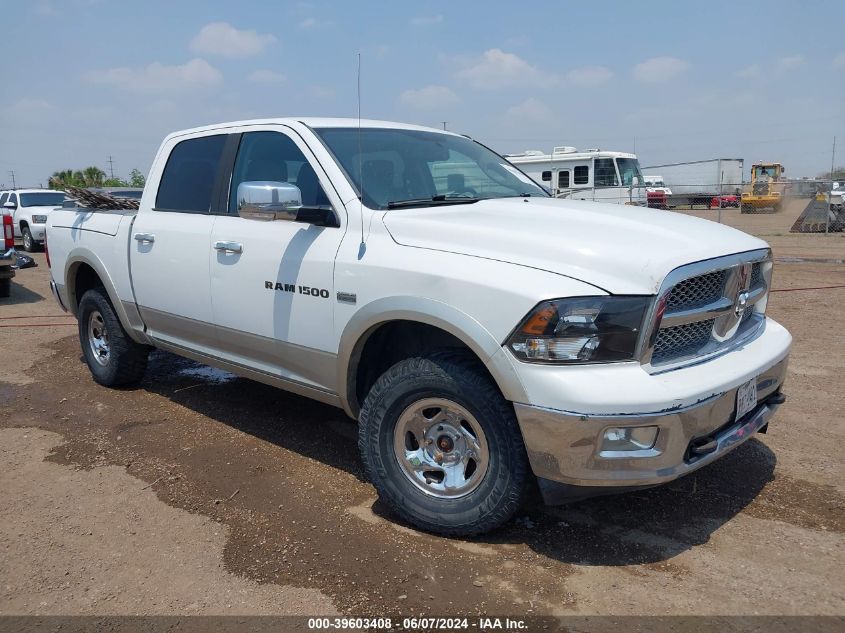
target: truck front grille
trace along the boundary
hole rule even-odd
[[[673,287],[668,296],[666,304],[666,310],[685,310],[700,307],[718,300],[722,295],[727,271],[721,270],[684,280]]]
[[[670,273],[660,290],[658,304],[663,306],[662,312],[658,310],[649,328],[651,345],[643,353],[644,363],[658,370],[670,369],[688,362],[694,362],[729,349],[748,337],[762,325],[765,307],[771,258],[770,250],[725,257],[685,266]]]
[[[708,320],[660,329],[656,340],[652,357],[652,364],[657,364],[681,357],[695,354],[701,350],[710,340],[715,319]]]

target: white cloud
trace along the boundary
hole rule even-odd
[[[435,14],[437,15],[423,16],[418,16],[411,19],[411,24],[415,26],[430,26],[442,23],[444,19],[442,14]]]
[[[116,87],[125,91],[146,94],[165,93],[190,90],[203,87],[212,87],[221,84],[223,79],[221,72],[201,58],[195,58],[181,65],[166,65],[156,62],[142,68],[119,67],[106,70],[92,71],[87,74],[87,79],[92,82]]]
[[[632,73],[635,80],[646,83],[659,83],[668,81],[683,73],[689,68],[689,64],[685,61],[678,58],[666,56],[662,56],[649,59],[634,66]]]
[[[613,77],[613,73],[607,68],[603,66],[588,66],[584,67],[578,68],[569,71],[566,76],[567,80],[574,84],[582,86],[595,86],[600,85],[608,81]]]
[[[778,61],[778,67],[782,70],[793,70],[801,66],[805,63],[805,58],[801,55],[794,55],[781,58]]]
[[[505,119],[512,122],[522,124],[529,120],[534,125],[542,125],[555,120],[555,115],[551,108],[542,101],[532,97],[510,108],[505,113]]]
[[[416,90],[410,89],[401,93],[399,98],[402,103],[409,106],[422,109],[433,109],[449,107],[459,102],[458,96],[451,90],[447,87],[438,85],[429,85]]]
[[[270,70],[262,69],[258,69],[249,74],[247,78],[249,81],[257,83],[272,84],[284,82],[285,78],[283,74]]]
[[[836,56],[833,61],[834,66],[838,68],[845,69],[845,50]]]
[[[760,73],[760,66],[757,64],[753,64],[749,66],[737,72],[736,71],[736,76],[742,78],[752,78],[758,76]]]
[[[224,21],[206,24],[190,42],[190,47],[194,52],[233,58],[240,58],[253,56],[259,54],[277,39],[271,34],[260,34],[253,30],[239,30]]]
[[[482,89],[493,89],[502,88],[514,85],[537,85],[543,82],[544,76],[539,70],[515,54],[505,52],[497,48],[484,51],[481,58],[470,62],[466,67],[456,73],[456,77],[460,80],[465,81],[472,87]],[[551,76],[546,76],[544,80],[551,82],[555,78]]]
[[[316,18],[308,17],[303,20],[299,23],[299,27],[303,29],[309,29],[313,28],[317,26],[317,22]]]

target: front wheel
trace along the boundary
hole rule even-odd
[[[522,438],[513,409],[477,361],[459,353],[441,352],[425,357],[407,359],[396,364],[381,376],[365,399],[360,415],[359,447],[366,472],[382,499],[404,520],[424,530],[450,536],[468,536],[489,531],[508,521],[521,505],[525,493],[528,465]]]
[[[95,381],[104,386],[115,387],[139,382],[144,375],[150,348],[133,341],[124,330],[103,288],[95,288],[85,292],[79,304],[78,315],[79,334],[83,355]]]

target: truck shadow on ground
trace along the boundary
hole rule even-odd
[[[756,437],[715,463],[677,481],[653,489],[599,497],[559,507],[544,507],[536,494],[512,522],[495,532],[472,540],[489,545],[524,544],[543,556],[565,563],[581,565],[623,565],[657,563],[708,541],[712,533],[748,506],[774,477],[776,458],[769,448]],[[142,387],[167,397],[171,401],[252,436],[354,475],[359,481],[365,481],[357,447],[357,427],[340,410],[248,380],[242,379],[157,351]],[[393,523],[400,522],[380,500],[371,508],[376,516]],[[214,387],[203,383],[211,378]]]
[[[29,289],[18,283],[16,278],[13,278],[11,284],[11,290],[9,298],[0,298],[0,306],[5,305],[36,303],[45,299],[45,297]],[[19,270],[18,275],[22,274]]]

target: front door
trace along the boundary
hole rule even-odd
[[[227,136],[219,134],[188,139],[175,144],[171,151],[158,186],[155,201],[137,215],[131,230],[129,250],[133,289],[141,315],[151,336],[159,340],[211,354],[217,347],[211,307],[209,269],[211,246],[211,233],[214,217],[211,213],[214,185]]]
[[[210,262],[212,306],[221,353],[227,359],[300,384],[334,391],[337,343],[333,325],[335,294],[333,277],[335,257],[346,227],[346,220],[340,200],[328,198],[320,181],[327,182],[325,175],[307,146],[287,128],[276,126],[271,129],[247,132],[242,135],[232,174],[229,199],[229,214],[216,216],[210,242],[218,247]],[[266,221],[242,218],[237,214],[237,190],[240,183],[250,181],[288,182],[300,188],[304,206],[332,206],[340,222],[340,228],[316,226],[308,223],[282,220]]]

